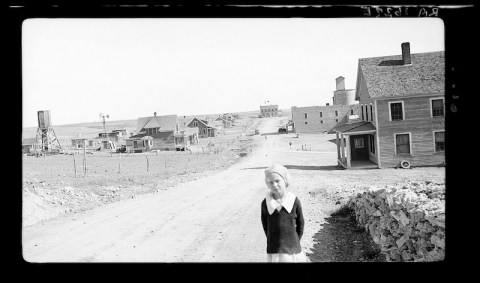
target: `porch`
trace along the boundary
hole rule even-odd
[[[369,151],[374,145],[373,138],[376,132],[376,130],[372,123],[364,121],[349,123],[331,129],[336,133],[337,159],[338,165],[343,167],[346,169],[370,169],[379,168],[377,164],[370,159]]]

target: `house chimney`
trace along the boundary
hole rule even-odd
[[[401,44],[402,52],[402,56],[403,64],[406,65],[410,65],[411,63],[410,45],[409,42],[405,42]]]
[[[157,113],[155,111],[154,114],[155,118],[157,115]]]
[[[336,88],[337,92],[339,90],[345,90],[345,78],[341,76],[340,75],[337,79],[336,77]]]

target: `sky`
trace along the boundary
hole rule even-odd
[[[322,106],[332,102],[336,77],[344,76],[346,89],[355,89],[359,58],[401,55],[401,43],[409,41],[411,53],[444,51],[444,22],[438,18],[228,18],[86,19],[26,19],[22,27],[22,97],[23,127],[37,127],[37,111],[50,110],[52,125],[60,125],[101,121],[100,113],[109,115],[107,121],[130,120],[148,116],[176,114],[180,116],[239,112],[259,110],[259,105],[277,104],[280,109],[289,109],[293,106]]]

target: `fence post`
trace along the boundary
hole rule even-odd
[[[147,173],[149,170],[149,162],[148,157],[146,154],[147,168]]]
[[[86,148],[86,140],[84,140],[84,178],[86,175],[87,167]]]
[[[73,154],[74,167],[75,177],[76,179],[76,165],[75,154]]]
[[[148,157],[146,154],[145,157],[147,160],[147,173],[148,171],[148,170],[150,166],[150,164],[148,162]]]

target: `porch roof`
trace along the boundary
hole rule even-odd
[[[336,132],[349,135],[353,134],[366,133],[371,133],[376,132],[376,128],[374,126],[371,122],[363,121],[358,122],[349,124],[345,124],[334,128],[332,130]]]

